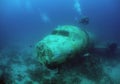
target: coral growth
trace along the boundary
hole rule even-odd
[[[104,60],[103,55],[101,59],[101,55],[103,54],[99,54],[92,52],[88,53],[90,54],[85,54],[88,52],[83,53],[79,53],[72,59],[67,59],[67,61],[53,68],[53,65],[52,68],[48,68],[40,64],[36,59],[35,54],[33,54],[34,50],[32,48],[28,47],[24,47],[20,49],[17,47],[11,48],[10,46],[10,49],[6,49],[1,52],[0,59],[0,83],[7,84],[118,84],[120,83],[119,78],[120,80],[119,73],[118,75],[120,69],[119,66],[119,62],[117,62],[117,65],[111,65],[109,61]]]

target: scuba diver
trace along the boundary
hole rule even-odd
[[[79,21],[79,24],[88,25],[89,23],[89,18],[86,16],[82,17]]]
[[[118,44],[114,42],[112,43],[110,43],[107,47],[107,51],[106,49],[107,53],[107,55],[108,53],[110,57],[110,55],[113,56],[116,54],[118,48]]]

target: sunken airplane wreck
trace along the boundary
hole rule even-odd
[[[45,37],[40,41],[36,44],[36,47],[37,57],[40,63],[42,63],[44,65],[50,65],[55,63],[56,64],[60,64],[66,61],[66,59],[73,58],[77,52],[82,52],[82,50],[84,50],[88,46],[90,38],[87,32],[75,26],[67,25],[63,26],[59,26],[53,30],[53,32],[49,35]]]

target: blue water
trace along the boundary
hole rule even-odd
[[[54,28],[59,25],[63,25],[67,24],[74,25],[78,25],[77,21],[76,23],[76,18],[78,19],[82,17],[83,16],[88,16],[90,20],[90,23],[86,26],[84,27],[86,28],[90,31],[92,31],[100,40],[105,41],[114,41],[119,43],[120,42],[119,35],[120,21],[119,0],[99,0],[101,1],[95,0],[91,1],[85,0],[51,0],[53,1],[45,0],[44,1],[38,0],[1,0],[0,3],[0,30],[1,34],[5,34],[1,36],[1,40],[6,40],[2,38],[7,35],[9,37],[5,39],[14,40],[11,38],[14,38],[18,40],[24,38],[27,40],[31,39],[34,40],[35,40],[49,32]],[[79,8],[80,10],[79,12],[74,6],[76,2],[78,2],[80,6]],[[46,16],[46,21],[45,19]]]
[[[22,73],[22,72],[26,74],[25,70],[32,66],[33,61],[30,61],[30,64],[26,62],[31,59],[33,60],[31,54],[33,54],[32,51],[34,51],[34,45],[45,36],[49,34],[55,28],[60,25],[74,25],[80,27],[81,27],[87,31],[90,32],[95,35],[95,42],[98,42],[98,44],[108,44],[112,42],[118,44],[119,47],[120,43],[120,0],[0,0],[0,59],[3,59],[0,63],[0,67],[3,66],[7,67],[8,72],[7,73],[9,72],[9,67],[15,67],[16,69],[17,70],[13,69],[14,72],[14,70]],[[80,24],[79,25],[78,20],[82,18],[83,16],[87,16],[89,19],[89,24],[85,25]],[[112,74],[111,72],[113,78],[115,78],[116,74],[118,74],[118,73],[120,69],[119,64],[118,66],[114,68]],[[13,46],[22,46],[22,50],[17,47],[10,47]],[[9,73],[13,75],[13,77],[16,76],[17,72],[15,73]],[[22,59],[25,63],[21,63],[21,58],[18,56],[23,57]],[[118,81],[118,82],[114,84],[120,84],[120,81]],[[9,63],[11,63],[12,64],[8,67]],[[119,76],[116,80],[120,79],[120,77]],[[20,59],[18,60],[17,58],[16,60],[16,56]],[[11,66],[15,64],[17,65],[15,66]],[[17,66],[21,66],[23,68],[21,68]],[[21,83],[16,83],[19,84],[23,84]],[[93,83],[89,83],[87,84],[91,84]],[[12,53],[12,54],[9,53],[13,52]],[[30,58],[28,57],[31,56]],[[18,62],[15,61],[17,60]],[[25,76],[26,77],[29,75]]]

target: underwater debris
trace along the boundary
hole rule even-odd
[[[75,53],[80,52],[86,48],[88,46],[89,42],[89,35],[83,30],[75,26],[67,25],[63,26],[60,26],[55,29],[52,33],[52,34],[49,35],[44,38],[36,44],[36,47],[37,57],[40,63],[42,63],[43,65],[47,65],[56,64],[54,65],[60,64],[66,61],[67,59],[72,58],[75,56]]]

